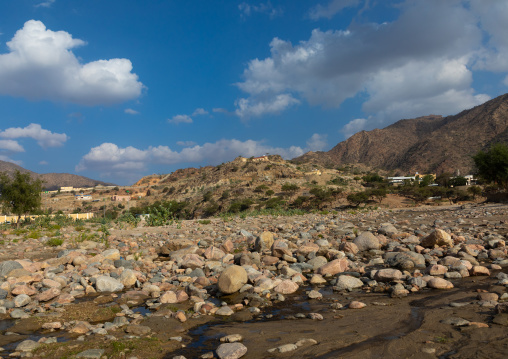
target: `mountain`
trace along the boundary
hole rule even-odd
[[[32,178],[40,179],[44,182],[43,187],[48,190],[54,190],[64,186],[70,186],[78,188],[81,187],[93,187],[97,185],[113,185],[113,184],[91,179],[83,176],[65,173],[54,173],[40,174],[30,171],[12,163],[0,160],[0,172],[4,172],[10,174],[14,173],[17,170],[23,173],[29,173]]]
[[[349,164],[361,164],[375,168],[397,172],[401,174],[418,172],[423,173],[433,172],[438,173],[459,171],[463,175],[469,173],[473,168],[472,156],[480,150],[486,150],[493,144],[499,142],[508,143],[508,93],[473,108],[452,116],[445,117],[432,115],[411,119],[401,120],[385,128],[359,132],[337,145],[328,152],[310,152],[292,160],[297,163],[318,163],[330,166]]]

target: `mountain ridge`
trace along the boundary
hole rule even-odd
[[[32,178],[43,180],[43,187],[47,190],[53,190],[68,186],[79,188],[80,187],[93,187],[97,185],[114,185],[114,184],[92,179],[82,176],[66,173],[50,173],[40,174],[26,169],[16,164],[0,160],[0,172],[11,174],[18,170],[23,173],[29,173]]]
[[[292,160],[297,163],[311,162],[331,166],[350,164],[361,164],[376,168],[400,173],[427,172],[441,173],[458,171],[463,174],[468,173],[473,169],[473,162],[471,157],[479,150],[486,150],[493,144],[499,142],[508,143],[508,94],[504,94],[485,103],[463,111],[458,114],[444,117],[437,115],[424,116],[412,119],[404,119],[396,122],[382,129],[375,129],[371,131],[360,131],[346,140],[339,143],[327,152],[309,152]]]

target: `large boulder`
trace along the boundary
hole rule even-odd
[[[426,248],[432,248],[436,246],[446,246],[453,247],[453,241],[451,237],[448,233],[440,229],[436,229],[427,236],[422,239],[420,245]]]
[[[23,268],[21,264],[16,261],[5,261],[0,263],[0,277],[8,277],[9,273],[16,269],[21,269]]]
[[[355,277],[347,275],[340,275],[337,280],[337,282],[334,288],[334,289],[337,288],[339,290],[350,290],[361,287],[365,284],[359,279]]]
[[[322,275],[334,275],[343,272],[347,270],[349,266],[347,259],[348,258],[340,258],[327,263],[317,269],[316,273]]]
[[[247,283],[247,273],[243,267],[235,265],[233,265],[226,268],[220,275],[218,281],[218,285],[219,289],[222,293],[229,294],[237,292],[241,287]]]
[[[273,245],[274,241],[273,233],[266,231],[256,238],[255,245],[255,250],[258,252],[262,252],[262,251],[271,249],[272,245]]]
[[[381,248],[381,246],[379,240],[375,235],[370,232],[364,232],[354,239],[353,243],[357,246],[359,251],[367,251],[373,249],[377,250]]]
[[[123,290],[124,286],[121,282],[111,277],[107,276],[99,276],[96,280],[96,288],[98,292],[115,292]]]

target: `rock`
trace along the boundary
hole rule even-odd
[[[334,290],[348,290],[348,291],[353,289],[362,287],[364,285],[363,282],[359,279],[355,277],[347,275],[339,275],[336,283],[334,287]]]
[[[76,356],[76,358],[93,359],[101,359],[105,351],[104,349],[90,349],[79,353]]]
[[[36,297],[37,299],[38,300],[44,302],[44,301],[48,301],[60,295],[61,293],[61,291],[59,289],[55,288],[49,288],[49,289],[42,292]]]
[[[484,275],[489,276],[490,274],[490,273],[489,269],[483,266],[476,265],[472,267],[472,268],[469,272],[471,276],[475,276]]]
[[[42,328],[45,329],[60,329],[62,326],[63,325],[59,322],[50,322],[42,324]]]
[[[16,319],[23,319],[28,318],[31,316],[23,310],[21,309],[15,309],[11,311],[10,316],[11,318]]]
[[[362,302],[356,301],[352,301],[348,306],[349,309],[361,309],[367,306],[366,305],[366,304]]]
[[[384,223],[378,228],[377,232],[381,234],[388,236],[386,237],[391,237],[398,233],[399,231],[390,223]]]
[[[231,343],[238,342],[243,340],[243,336],[240,334],[232,334],[220,338],[220,341],[226,343]]]
[[[291,256],[292,256],[292,251],[290,250],[288,245],[286,241],[282,240],[275,240],[271,248],[272,252],[272,256],[274,256],[280,258],[284,257],[284,255]]]
[[[171,304],[178,303],[177,296],[175,292],[173,291],[168,291],[164,293],[159,297],[159,299],[160,303],[165,304]]]
[[[320,299],[324,296],[318,291],[316,290],[311,290],[310,292],[309,290],[308,297],[311,299]]]
[[[256,238],[255,245],[255,250],[258,252],[262,252],[262,251],[271,249],[272,246],[274,242],[273,233],[265,231],[261,235]]]
[[[25,294],[29,296],[34,295],[38,292],[34,289],[26,285],[19,285],[14,288],[11,293],[13,295]],[[2,298],[0,298],[0,299],[4,299]]]
[[[205,250],[204,255],[205,258],[211,260],[218,260],[222,259],[225,255],[225,254],[222,250],[212,246],[210,246]]]
[[[20,294],[14,298],[14,303],[16,307],[23,307],[30,303],[31,302],[31,298],[28,295],[24,294]]]
[[[121,283],[126,287],[130,287],[134,286],[137,280],[137,277],[134,271],[130,269],[124,269],[121,274],[119,278],[120,283]]]
[[[299,289],[299,285],[291,280],[283,280],[282,282],[277,285],[274,289],[275,292],[283,294],[291,294],[295,292]]]
[[[450,289],[454,287],[452,283],[444,279],[440,278],[433,278],[428,281],[427,282],[427,286],[431,288],[438,289]]]
[[[310,338],[306,338],[298,340],[295,344],[298,347],[300,347],[314,345],[318,344],[319,343],[315,340]]]
[[[306,316],[310,319],[315,320],[324,320],[323,316],[321,314],[317,313],[310,313]]]
[[[222,359],[235,359],[240,358],[246,354],[247,352],[247,347],[241,343],[235,342],[237,343],[226,343],[222,344],[217,348],[216,352],[219,358]]]
[[[115,279],[111,277],[107,276],[99,276],[96,280],[96,288],[98,292],[115,292],[120,291],[124,289],[124,285],[122,283]]]
[[[436,229],[432,232],[426,237],[421,240],[420,245],[426,248],[432,248],[435,246],[446,246],[453,247],[453,241],[451,237],[448,233],[443,230],[439,229]]]
[[[106,259],[108,259],[114,261],[120,259],[120,253],[118,249],[109,249],[104,251],[100,254]]]
[[[247,283],[247,274],[244,268],[236,265],[228,266],[219,276],[218,285],[219,289],[222,293],[229,294],[237,292],[243,285]]]
[[[217,315],[225,316],[229,316],[234,314],[234,311],[228,306],[224,306],[220,308],[214,313]]]
[[[0,277],[8,277],[11,272],[16,269],[23,269],[22,265],[16,261],[3,261],[5,262],[0,262]]]
[[[386,268],[388,269],[381,269],[376,272],[374,278],[377,281],[384,282],[388,282],[396,280],[400,280],[402,277],[402,272],[396,269],[392,269]]]
[[[182,262],[181,266],[184,268],[189,268],[194,269],[199,268],[203,268],[205,263],[204,262],[200,256],[196,254],[187,254],[182,257]]]
[[[340,258],[327,263],[317,269],[316,273],[318,274],[325,275],[334,275],[340,273],[341,273],[347,270],[349,266],[346,258]]]
[[[340,244],[339,249],[340,250],[347,253],[357,254],[359,251],[358,247],[355,243],[351,242],[344,242]]]
[[[69,330],[70,333],[83,334],[85,334],[89,332],[92,329],[91,324],[85,321],[77,321],[73,327]]]
[[[125,328],[125,332],[133,335],[140,336],[144,336],[148,335],[151,331],[151,328],[147,326],[135,324],[130,324]]]
[[[299,348],[297,346],[296,344],[284,344],[286,345],[282,345],[276,348],[269,349],[268,352],[272,353],[275,352],[284,353],[293,351]]]
[[[373,249],[377,250],[381,248],[379,240],[375,235],[370,232],[363,232],[353,240],[353,243],[357,246],[359,251],[365,251]]]
[[[29,352],[34,350],[41,345],[37,342],[32,340],[25,340],[23,341],[17,345],[15,350],[18,351],[25,352]]]

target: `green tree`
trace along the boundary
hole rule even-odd
[[[352,193],[347,196],[347,201],[352,205],[353,205],[357,207],[362,203],[367,204],[369,200],[369,195],[365,190],[364,192],[360,192]]]
[[[473,157],[474,163],[478,170],[478,175],[485,180],[489,182],[493,182],[506,189],[508,189],[508,144],[499,143],[494,145],[486,152],[480,151],[475,155]]]
[[[282,191],[286,192],[290,195],[293,195],[297,190],[298,192],[299,186],[293,183],[286,183],[281,186]]]
[[[18,216],[17,225],[19,227],[20,220],[21,216],[39,210],[41,206],[41,201],[42,181],[38,179],[34,180],[31,177],[29,173],[21,173],[20,171],[16,170],[12,177],[9,176],[5,173],[0,174],[0,200],[5,210]]]

